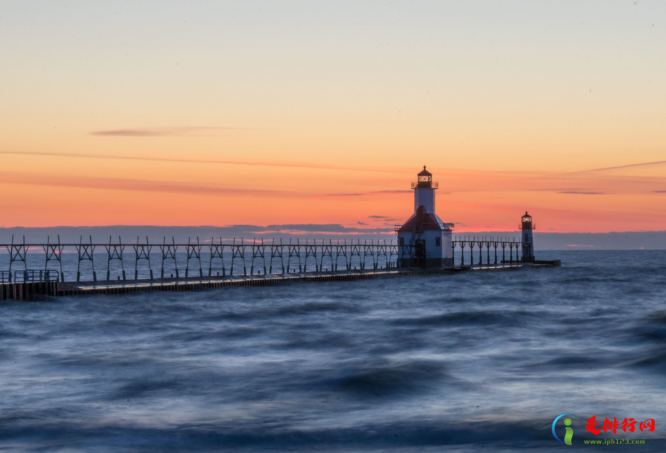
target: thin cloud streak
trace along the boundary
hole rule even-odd
[[[113,178],[96,178],[74,177],[61,178],[56,176],[38,175],[32,175],[10,172],[0,172],[0,177],[5,184],[21,184],[37,186],[50,186],[93,189],[133,191],[162,192],[219,195],[254,196],[303,197],[303,195],[291,192],[267,190],[243,189],[204,186],[181,183]]]
[[[347,227],[340,224],[283,224],[279,225],[268,225],[264,229],[279,232],[292,232],[325,233],[361,233],[384,232],[393,232],[393,229],[381,228],[369,228]]]
[[[311,196],[317,198],[338,197],[354,197],[366,195],[363,193],[349,193],[347,194],[329,194],[313,195]]]
[[[311,197],[319,198],[336,197],[354,197],[371,195],[378,194],[400,194],[411,193],[414,191],[408,190],[385,190],[383,191],[373,191],[361,193],[350,193],[328,194],[323,194],[311,195]]]
[[[39,152],[17,151],[0,151],[0,154],[11,155],[36,156],[76,158],[120,160],[135,161],[184,163],[205,164],[234,165],[249,166],[253,167],[258,166],[312,169],[352,171],[382,173],[405,174],[411,174],[413,171],[376,167],[363,167],[341,166],[306,163],[253,162],[243,161],[233,161],[206,159],[186,159],[154,157],[118,156],[108,155],[91,155],[79,153],[56,152],[58,153]]]
[[[102,136],[125,137],[152,137],[175,136],[193,136],[192,133],[211,132],[216,132],[238,130],[242,128],[222,127],[169,127],[165,128],[128,129],[96,131],[92,132],[91,135]]]
[[[607,171],[621,169],[638,167],[642,167],[662,165],[666,164],[666,161],[654,161],[656,162],[651,162],[625,165],[621,166],[593,169],[574,172],[568,173],[566,174],[574,174],[583,173],[598,172]]]

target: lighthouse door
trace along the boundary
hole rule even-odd
[[[425,240],[416,240],[415,243],[415,251],[414,249],[415,257],[418,266],[424,266],[425,264],[426,252]]]
[[[422,258],[426,256],[425,240],[419,240],[415,241],[415,257]]]

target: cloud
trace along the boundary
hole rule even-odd
[[[328,194],[312,195],[312,197],[318,197],[316,198],[325,197],[351,197],[364,196],[378,194],[397,194],[412,193],[412,190],[386,190],[382,191],[373,191],[361,193],[350,193]],[[376,217],[370,216],[370,218],[383,218],[381,217]]]
[[[297,197],[304,196],[296,193],[280,191],[230,188],[182,183],[114,178],[102,178],[74,177],[70,176],[64,177],[49,175],[37,175],[13,172],[0,172],[0,177],[3,183],[12,184],[23,184],[41,186],[49,186],[96,189],[138,191],[187,193],[221,195],[272,196],[288,196]]]
[[[561,191],[557,193],[564,194],[573,194],[592,195],[596,195],[607,194],[603,192],[581,191]]]
[[[248,166],[254,167],[257,166],[292,168],[315,169],[341,171],[352,171],[382,173],[403,174],[411,173],[403,169],[394,169],[382,167],[362,167],[331,165],[308,163],[296,163],[257,161],[241,161],[206,159],[177,158],[138,156],[130,156],[102,154],[98,154],[94,155],[90,154],[67,152],[43,152],[21,151],[6,151],[0,150],[0,154],[11,155],[54,157],[70,158],[101,159],[131,161],[163,162],[182,163],[205,164],[233,165]]]
[[[206,133],[235,130],[240,128],[220,127],[168,127],[166,128],[130,129],[95,131],[90,135],[103,136],[126,137],[152,137],[175,136],[179,136],[190,135],[200,133]]]
[[[269,225],[265,228],[268,230],[285,233],[286,232],[326,233],[359,233],[392,232],[392,229],[384,228],[368,228],[346,227],[340,224],[284,224],[280,225]]]
[[[608,167],[595,169],[587,170],[576,172],[571,173],[577,173],[598,172],[607,171],[621,169],[637,167],[657,166],[666,164],[666,161],[657,161],[651,162],[634,164],[622,165],[624,166]]]
[[[360,225],[369,225],[360,221],[358,221],[357,224]]]
[[[374,222],[382,222],[383,224],[384,225],[389,226],[393,226],[393,224],[389,222],[395,222],[399,220],[400,219],[393,218],[386,216],[379,216],[375,215],[373,216],[368,216],[368,218],[373,219]]]
[[[351,194],[334,194],[312,195],[303,193],[275,190],[265,190],[223,187],[191,183],[115,178],[72,176],[45,175],[19,172],[0,172],[0,182],[7,184],[21,184],[37,186],[83,188],[91,189],[182,193],[218,195],[253,196],[269,196],[306,198],[363,196],[365,193]]]
[[[319,197],[317,198],[324,197],[349,197],[362,196],[366,194],[360,193],[349,193],[347,194],[326,194],[316,195],[312,195],[312,197]]]

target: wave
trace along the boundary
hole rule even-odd
[[[3,416],[0,420],[5,428],[0,434],[0,440],[9,441],[19,448],[32,445],[36,439],[45,451],[68,447],[67,451],[115,451],[119,449],[126,452],[153,451],[188,451],[192,452],[231,451],[398,451],[449,451],[489,450],[494,451],[555,451],[564,448],[554,440],[550,430],[551,418],[531,418],[500,420],[485,419],[473,420],[404,420],[358,424],[351,426],[317,426],[287,427],[275,420],[242,421],[237,423],[207,422],[161,426],[135,426],[119,423],[107,424],[82,421],[77,423],[59,422],[17,424],[15,417]],[[666,441],[658,436],[651,436],[646,445],[641,445],[641,452],[664,452]],[[606,438],[584,434],[582,427],[574,435],[574,440]]]
[[[499,324],[514,325],[528,318],[535,318],[537,314],[521,311],[465,311],[428,316],[409,318],[400,318],[392,320],[391,323],[396,325],[415,326],[447,326],[470,325],[495,325]]]
[[[437,382],[449,378],[442,363],[431,361],[411,361],[404,363],[392,364],[388,363],[365,366],[355,369],[338,372],[338,376],[331,381],[331,388],[335,391],[351,394],[355,397],[393,397],[427,391]]]

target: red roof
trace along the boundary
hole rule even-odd
[[[398,231],[399,232],[428,231],[450,231],[450,229],[435,213],[426,213],[424,208],[420,206],[417,211]]]

